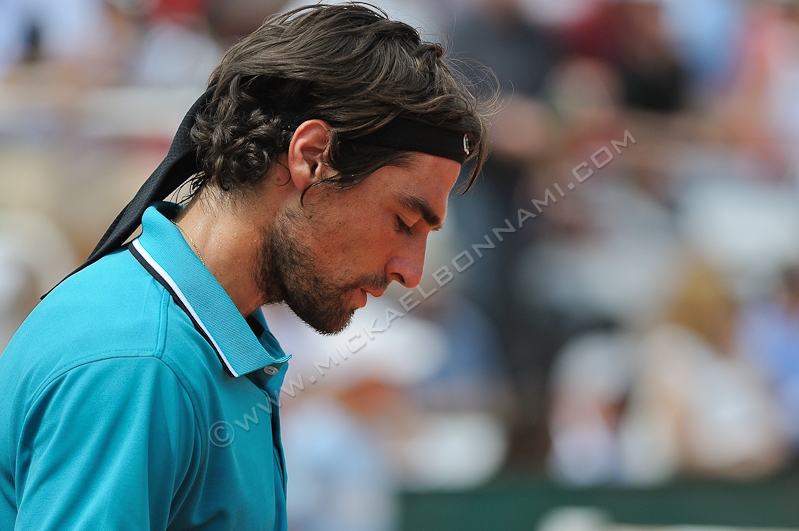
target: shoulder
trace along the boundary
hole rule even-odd
[[[12,383],[14,388],[27,387],[27,393],[34,393],[75,368],[107,360],[129,360],[135,358],[154,358],[161,360],[166,347],[168,329],[176,336],[182,330],[189,336],[194,327],[176,306],[165,289],[150,276],[127,251],[120,251],[106,257],[63,282],[41,302],[19,329],[0,358],[0,389]],[[170,361],[163,359],[162,364],[170,365]]]
[[[31,395],[18,394],[11,403],[0,409],[0,417],[6,424],[0,428],[0,471],[13,473],[17,496],[17,523],[36,521],[36,529],[77,528],[90,521],[92,528],[119,528],[129,524],[139,528],[163,527],[173,513],[173,501],[177,492],[192,487],[205,460],[202,441],[203,433],[188,395],[174,372],[157,357],[119,356],[86,362],[65,370]]]

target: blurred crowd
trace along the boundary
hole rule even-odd
[[[293,358],[281,414],[289,474],[289,507],[293,530],[380,530],[396,526],[397,494],[402,489],[468,488],[486,482],[503,470],[534,469],[570,485],[655,485],[686,474],[741,479],[764,477],[794,464],[799,449],[799,96],[799,2],[791,0],[404,0],[374,2],[444,44],[479,92],[499,89],[499,102],[492,122],[493,154],[474,190],[451,200],[446,229],[431,236],[424,278],[419,290],[394,289],[359,312],[351,328],[333,339],[315,335],[282,306],[265,308],[270,327]],[[302,4],[265,0],[1,0],[0,5],[0,350],[42,295],[88,254],[109,223],[164,156],[174,131],[228,45],[255,29],[270,14]]]

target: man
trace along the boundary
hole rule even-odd
[[[166,159],[113,224],[83,267],[53,290],[26,320],[0,359],[0,529],[34,530],[165,529],[238,530],[286,529],[285,500],[286,479],[276,405],[288,358],[270,332],[258,307],[284,300],[298,316],[323,334],[340,331],[370,294],[378,297],[392,280],[411,288],[420,281],[427,235],[442,224],[448,197],[465,159],[475,158],[466,186],[472,184],[486,154],[485,127],[479,104],[444,62],[441,46],[422,42],[414,30],[362,5],[308,7],[273,19],[231,49],[211,76],[210,87],[185,117]],[[192,197],[187,206],[156,202],[191,177]],[[255,413],[261,416],[240,434],[229,433],[234,421]],[[140,223],[143,234],[122,247]]]

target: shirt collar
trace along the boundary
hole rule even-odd
[[[172,294],[176,301],[186,312],[215,351],[227,372],[234,378],[268,366],[280,371],[289,359],[267,326],[260,308],[245,320],[226,292],[189,246],[176,226],[170,220],[181,208],[178,204],[161,202],[149,207],[142,217],[142,235],[132,242],[132,250],[148,269]]]

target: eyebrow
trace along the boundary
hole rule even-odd
[[[433,231],[439,230],[443,226],[442,221],[439,215],[435,213],[428,201],[423,198],[402,193],[397,196],[398,201],[405,207],[421,215],[427,224],[433,227]]]

